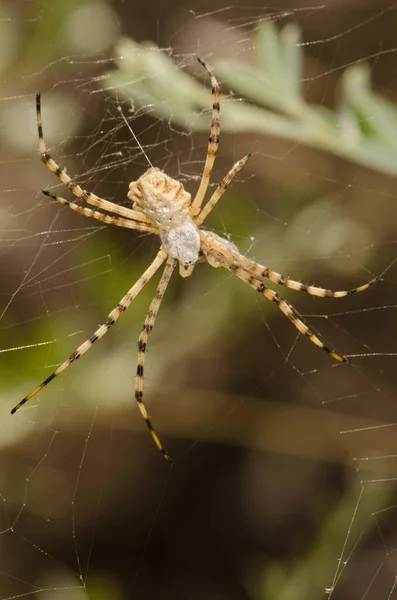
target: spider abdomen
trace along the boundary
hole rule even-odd
[[[145,172],[136,182],[131,182],[129,186],[128,198],[133,202],[133,207],[144,214],[152,224],[161,229],[173,229],[182,225],[188,216],[191,200],[191,195],[186,191],[181,183],[170,177],[160,169],[152,167]]]

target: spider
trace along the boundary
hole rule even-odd
[[[235,163],[219,184],[207,202],[203,204],[219,144],[220,126],[220,87],[210,67],[205,60],[198,58],[199,62],[206,70],[211,82],[213,99],[212,118],[206,159],[198,190],[193,200],[182,184],[157,168],[151,167],[136,181],[130,182],[128,196],[132,203],[132,208],[120,206],[83,189],[55,162],[47,151],[43,135],[40,93],[36,94],[36,107],[40,157],[42,161],[76,197],[94,208],[74,203],[46,190],[41,193],[79,213],[104,223],[158,235],[161,242],[160,249],[153,261],[110,313],[104,323],[51,374],[12,409],[11,414],[15,412],[92,347],[94,343],[103,337],[125,311],[137,295],[165,262],[164,269],[148,311],[138,341],[137,367],[135,381],[135,399],[153,439],[166,461],[172,464],[172,460],[164,448],[149,418],[143,400],[143,383],[145,355],[149,335],[152,331],[166,289],[177,263],[181,277],[190,277],[197,262],[203,258],[214,268],[222,267],[229,270],[252,288],[274,303],[299,331],[313,343],[338,361],[348,363],[348,359],[323,343],[309,328],[291,305],[281,298],[279,294],[265,285],[267,279],[274,283],[321,298],[341,298],[353,293],[364,291],[377,281],[378,277],[359,287],[343,291],[336,291],[304,284],[284,276],[243,256],[232,242],[200,227],[213,209],[234,177],[250,159],[248,154]]]

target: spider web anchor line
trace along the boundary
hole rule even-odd
[[[145,157],[150,166],[150,167],[154,168],[154,167],[147,154],[138,139],[134,131],[133,130],[124,114],[121,106],[118,106],[117,110],[119,111],[124,121],[139,147],[142,153]]]

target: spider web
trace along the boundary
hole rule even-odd
[[[214,187],[237,159],[252,151],[251,160],[224,196],[205,226],[236,243],[242,252],[285,275],[332,289],[349,289],[381,274],[382,281],[365,293],[330,302],[279,289],[322,338],[352,359],[352,366],[339,364],[302,337],[277,309],[231,275],[201,263],[186,281],[174,275],[148,346],[144,399],[157,431],[176,463],[171,471],[154,446],[134,403],[135,344],[157,282],[149,283],[105,339],[12,418],[8,411],[95,330],[154,257],[159,240],[80,217],[39,194],[43,187],[70,196],[38,159],[34,91],[41,89],[44,135],[51,154],[84,188],[125,206],[127,185],[148,167],[145,155],[123,121],[121,109],[152,163],[182,182],[189,191],[196,191],[206,153],[210,113],[192,93],[178,103],[176,78],[159,104],[147,96],[143,86],[133,101],[127,99],[124,83],[113,84],[123,35],[139,43],[148,40],[187,77],[194,76],[210,109],[209,83],[195,61],[198,54],[216,66],[226,57],[252,64],[256,49],[255,36],[262,22],[273,22],[278,31],[292,23],[300,27],[304,60],[303,90],[308,102],[334,109],[346,68],[368,63],[374,88],[395,101],[397,5],[346,2],[322,6],[297,1],[277,6],[195,2],[151,4],[150,10],[125,3],[55,2],[5,3],[1,9],[1,208],[1,455],[0,598],[211,598],[376,600],[395,598],[397,531],[396,475],[397,443],[395,285],[395,177],[311,146],[294,138],[271,136],[228,122],[228,108],[243,104],[238,92],[225,86],[220,147],[211,183]],[[134,84],[159,83],[161,72],[134,74]],[[192,117],[185,109],[188,100],[197,106]]]

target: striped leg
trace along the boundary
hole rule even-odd
[[[122,313],[126,310],[132,301],[155,273],[164,261],[167,255],[164,250],[161,249],[151,264],[130,290],[126,294],[119,303],[109,314],[104,324],[98,328],[92,336],[81,345],[69,356],[67,360],[63,363],[50,375],[24,398],[12,409],[11,414],[13,414],[22,406],[45,387],[56,377],[65,370],[75,361],[88,351],[94,343],[103,337],[114,324]]]
[[[235,176],[242,168],[246,164],[251,154],[247,154],[234,165],[222,180],[209,200],[205,205],[199,214],[194,218],[194,222],[199,226],[202,224],[214,207],[223,194],[230,183]]]
[[[328,347],[313,333],[291,305],[284,300],[274,291],[264,285],[263,282],[259,281],[236,264],[231,264],[225,260],[222,256],[216,254],[211,257],[218,261],[220,265],[229,270],[255,290],[264,295],[269,300],[275,303],[283,313],[292,323],[298,330],[302,334],[307,337],[314,344],[326,352],[338,361],[347,363],[351,362],[344,356],[340,355],[334,350]]]
[[[334,299],[341,298],[354,293],[358,293],[366,290],[380,279],[380,277],[376,277],[361,286],[347,290],[337,291],[309,285],[294,280],[286,277],[258,263],[247,258],[227,245],[220,239],[212,235],[208,231],[201,230],[200,235],[202,243],[202,248],[210,255],[214,252],[215,258],[222,256],[222,262],[226,262],[232,267],[234,266],[242,269],[249,275],[258,280],[268,279],[274,283],[285,286],[296,291],[301,291],[317,297]]]
[[[159,283],[154,297],[151,303],[145,319],[144,325],[138,340],[138,350],[137,369],[135,383],[135,397],[140,411],[143,417],[155,443],[167,461],[172,464],[172,460],[161,444],[160,440],[156,433],[148,416],[143,400],[143,382],[145,355],[149,334],[152,332],[157,315],[165,292],[175,267],[176,263],[175,259],[169,258],[164,269],[163,274]]]
[[[60,203],[67,206],[74,211],[85,216],[93,218],[107,224],[110,224],[126,228],[130,228],[135,230],[153,233],[156,232],[155,228],[148,224],[148,225],[113,215],[108,215],[87,207],[81,206],[73,202],[69,201],[46,190],[42,190],[43,194]]]
[[[43,162],[71,191],[75,196],[85,201],[89,204],[117,215],[141,222],[146,222],[147,218],[141,213],[115,204],[99,197],[92,193],[82,189],[79,185],[75,184],[67,174],[65,169],[61,169],[57,163],[52,159],[51,155],[47,152],[43,135],[42,119],[41,112],[41,100],[40,93],[36,93],[36,108],[39,144],[39,151]]]
[[[219,114],[220,116],[220,87],[208,64],[203,59],[199,58],[198,60],[204,67],[206,69],[211,81],[213,97],[213,103],[211,127],[206,160],[199,188],[190,209],[190,214],[193,216],[197,215],[199,212],[207,190],[212,169],[214,164],[215,158],[219,143],[220,127]]]
[[[380,277],[376,277],[364,284],[355,288],[337,291],[310,285],[288,278],[270,269],[243,257],[241,262],[239,259],[240,264],[246,272],[251,274],[256,278],[262,280],[266,278],[277,284],[286,286],[287,288],[308,293],[310,295],[325,298],[331,298],[333,299],[342,298],[354,293],[358,293],[366,290],[380,279]]]
[[[347,363],[351,362],[344,356],[339,354],[334,350],[326,346],[319,337],[314,334],[300,317],[293,307],[279,296],[279,294],[267,287],[261,282],[254,279],[244,271],[240,269],[233,270],[233,272],[246,283],[255,290],[264,295],[269,300],[275,303],[278,307],[297,329],[302,334],[307,337],[314,344],[330,355],[338,361]]]

